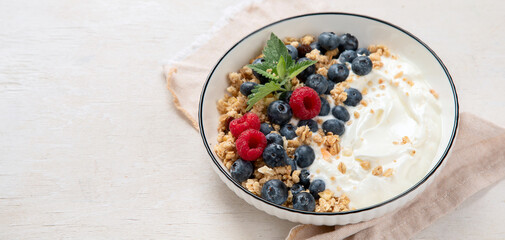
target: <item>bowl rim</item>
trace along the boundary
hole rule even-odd
[[[318,12],[293,16],[276,21],[262,27],[248,34],[232,46],[218,61],[214,66],[208,76],[202,90],[199,103],[198,116],[198,122],[201,136],[205,147],[213,162],[225,177],[245,193],[257,200],[263,203],[274,207],[280,209],[295,213],[308,215],[331,216],[352,214],[356,213],[369,211],[391,203],[407,195],[416,189],[428,180],[441,166],[448,154],[454,142],[457,131],[459,120],[459,102],[455,86],[451,76],[448,70],[442,61],[434,51],[425,43],[411,33],[389,22],[372,17],[358,14],[341,12]],[[423,178],[414,185],[401,193],[389,199],[369,206],[364,208],[342,212],[311,212],[294,209],[272,203],[254,194],[232,179],[228,171],[223,168],[218,160],[214,156],[213,152],[208,143],[205,134],[202,117],[202,109],[204,97],[210,80],[214,72],[221,62],[235,47],[248,38],[257,33],[271,26],[294,19],[319,15],[342,15],[363,18],[385,24],[398,30],[415,40],[429,51],[438,62],[444,71],[451,86],[455,108],[455,115],[450,140],[441,157],[436,164]]]

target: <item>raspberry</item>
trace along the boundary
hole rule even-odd
[[[253,161],[257,159],[262,155],[263,151],[267,144],[267,141],[265,135],[259,131],[254,129],[250,129],[243,132],[236,141],[236,148],[239,155],[243,160],[249,161]]]
[[[292,109],[294,115],[300,119],[303,120],[311,119],[319,114],[321,107],[321,101],[316,91],[309,87],[302,87],[293,91],[290,100],[290,106]]]
[[[249,129],[253,129],[258,130],[260,129],[261,123],[259,118],[256,114],[249,112],[244,115],[240,118],[232,120],[229,124],[229,128],[232,134],[236,137],[240,136],[241,133]]]

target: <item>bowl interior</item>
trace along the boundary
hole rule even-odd
[[[338,34],[351,33],[358,38],[360,47],[365,47],[374,44],[382,44],[388,46],[391,51],[415,64],[423,73],[427,82],[438,92],[442,108],[442,134],[440,144],[436,156],[437,160],[432,162],[434,166],[441,162],[451,144],[455,134],[458,115],[458,105],[454,87],[449,75],[442,63],[426,46],[413,36],[394,26],[376,19],[358,15],[335,13],[321,13],[294,17],[271,24],[252,33],[239,42],[228,51],[217,64],[210,74],[201,96],[199,118],[202,135],[206,141],[214,157],[222,169],[226,169],[220,160],[213,152],[216,142],[218,121],[219,115],[216,109],[216,103],[222,97],[228,85],[227,78],[228,73],[237,71],[248,63],[250,59],[260,54],[271,32],[273,32],[282,39],[287,36],[300,37],[306,34],[317,36],[320,32],[332,31]]]

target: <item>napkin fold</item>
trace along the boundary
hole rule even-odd
[[[439,218],[453,210],[466,199],[479,191],[505,177],[505,130],[471,114],[463,113],[460,118],[459,133],[445,166],[440,174],[430,186],[414,200],[398,211],[376,219],[361,223],[330,227],[325,226],[299,225],[293,228],[286,239],[407,239],[428,226]],[[198,131],[198,126],[196,119],[200,92],[208,74],[213,66],[227,49],[246,35],[260,27],[277,20],[299,14],[322,11],[336,11],[334,2],[327,0],[316,1],[284,0],[270,0],[263,2],[255,1],[248,5],[244,5],[242,9],[237,9],[234,15],[226,16],[227,23],[208,37],[208,41],[202,44],[182,60],[174,62],[164,68],[167,83],[167,87],[173,96],[173,102],[181,116]],[[283,9],[279,11],[272,11],[268,9]]]

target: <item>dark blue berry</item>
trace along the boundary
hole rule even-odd
[[[283,92],[279,97],[279,100],[281,100],[289,104],[290,98],[293,92],[294,91],[287,91]]]
[[[272,132],[266,135],[267,144],[271,144],[274,143],[279,145],[282,146],[284,145],[283,140],[283,139],[279,134]]]
[[[342,63],[346,63],[347,62],[352,63],[353,60],[358,56],[356,52],[352,50],[345,50],[345,51],[341,53],[339,57],[339,61]]]
[[[313,49],[316,49],[320,51],[320,55],[324,55],[326,53],[326,49],[325,49],[322,47],[321,46],[318,41],[313,42],[311,45],[310,43],[310,47]]]
[[[335,82],[327,80],[327,89],[325,93],[327,95],[331,94],[331,89],[332,91],[335,86]]]
[[[309,193],[305,192],[301,192],[293,196],[293,208],[298,210],[307,211],[313,212],[315,209],[315,198]]]
[[[315,199],[319,199],[320,197],[318,193],[319,193],[325,190],[325,183],[323,180],[317,179],[310,183],[309,190],[312,195]]]
[[[345,50],[353,50],[355,51],[358,47],[358,39],[354,36],[348,33],[347,33],[340,36],[340,42],[339,49],[342,53]]]
[[[288,163],[286,164],[291,166],[291,173],[296,170],[297,170],[296,162],[292,159],[288,157],[286,162]]]
[[[329,114],[330,110],[330,105],[328,101],[324,97],[320,97],[321,103],[321,107],[320,111],[319,116],[327,116]]]
[[[363,55],[368,56],[370,55],[370,51],[369,53],[368,49],[364,48],[358,48],[356,51],[356,53],[359,55]]]
[[[286,124],[287,123],[291,120],[292,116],[292,112],[291,108],[289,104],[281,100],[277,100],[269,104],[267,111],[267,115],[270,121],[271,122],[275,124],[282,125]]]
[[[318,42],[321,46],[323,48],[327,50],[332,50],[337,48],[338,47],[339,47],[340,40],[338,36],[335,33],[331,32],[324,32],[320,34],[318,38]]]
[[[293,185],[290,190],[291,190],[293,196],[294,196],[304,190],[305,190],[305,187],[301,184],[300,184],[296,183],[298,184],[293,184]]]
[[[336,119],[328,119],[330,120],[326,120],[322,125],[322,128],[325,133],[331,132],[335,135],[342,135],[345,131],[345,126],[343,121]]]
[[[294,46],[290,45],[286,45],[286,47],[288,51],[289,54],[293,60],[296,60],[298,57],[298,52],[296,48]]]
[[[316,69],[315,68],[315,64],[312,65],[308,67],[299,74],[297,76],[298,79],[304,83],[307,78],[307,77],[315,73]],[[297,62],[298,63],[305,61],[311,61],[311,60],[305,57],[298,59]]]
[[[240,87],[240,91],[243,95],[247,96],[251,94],[251,91],[259,84],[252,82],[243,82]]]
[[[359,90],[358,90],[354,88],[349,88],[344,91],[347,93],[347,99],[343,102],[345,105],[352,106],[357,106],[360,102],[362,99],[362,95]]]
[[[270,124],[265,122],[266,123],[261,123],[260,127],[260,131],[265,135],[269,134],[272,131],[274,131],[274,129]]]
[[[313,89],[320,95],[325,93],[327,89],[328,85],[327,84],[327,79],[323,75],[317,74],[313,74],[309,76],[308,75],[307,81],[306,79],[305,85]]]
[[[259,80],[261,84],[265,84],[265,83],[269,82],[269,79],[265,77],[257,72],[253,70],[253,75]],[[255,60],[254,60],[252,64],[256,64],[263,63],[265,60],[263,58],[259,58]]]
[[[338,83],[346,80],[349,75],[349,70],[345,64],[334,64],[329,67],[327,75],[329,79],[330,80],[336,83]]]
[[[304,168],[308,167],[314,162],[315,156],[314,150],[309,146],[307,145],[301,145],[295,150],[294,159],[299,167]]]
[[[230,173],[233,179],[240,183],[250,178],[253,173],[254,169],[253,163],[249,161],[245,161],[241,159],[237,159],[231,166],[230,171]]]
[[[352,62],[351,68],[354,73],[358,75],[362,76],[366,75],[372,71],[373,64],[369,57],[365,56],[357,56]]]
[[[287,164],[286,159],[287,161],[287,156],[286,152],[282,146],[278,144],[273,143],[268,145],[267,145],[262,154],[263,159],[267,166],[272,168],[275,167],[284,166]]]
[[[348,111],[345,107],[341,106],[335,106],[332,110],[332,115],[336,118],[342,121],[346,122],[350,119],[350,115]]]
[[[299,127],[304,126],[308,126],[311,132],[317,132],[318,128],[318,125],[316,121],[311,119],[307,119],[309,120],[300,120],[297,125]]]
[[[296,129],[292,124],[288,123],[288,124],[283,125],[279,131],[282,136],[286,137],[287,140],[290,140],[298,136],[296,134]]]
[[[287,200],[288,194],[288,189],[286,185],[281,181],[277,179],[273,179],[268,181],[263,185],[261,192],[261,197],[268,201],[272,202],[276,204],[282,204]]]
[[[310,172],[306,169],[302,169],[299,176],[300,180],[299,183],[303,185],[306,189],[309,187],[310,183]]]

